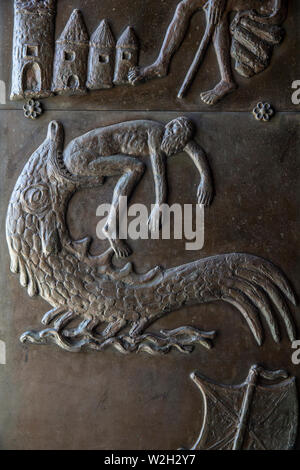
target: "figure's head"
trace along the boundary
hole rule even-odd
[[[168,156],[174,155],[182,151],[187,144],[191,139],[195,130],[191,121],[185,117],[180,117],[171,121],[165,126],[165,130],[161,146],[162,151]]]

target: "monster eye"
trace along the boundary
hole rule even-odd
[[[40,215],[46,211],[50,206],[51,200],[50,202],[50,197],[49,190],[47,185],[41,184],[33,185],[26,188],[22,194],[21,198],[23,207],[25,211],[33,215]]]

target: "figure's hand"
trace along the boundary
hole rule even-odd
[[[212,24],[217,25],[219,22],[222,16],[225,9],[226,3],[227,0],[212,0],[212,1],[209,12],[209,23]]]
[[[197,190],[197,194],[198,204],[201,204],[205,206],[209,206],[211,203],[213,198],[214,192],[213,188],[212,183],[204,179],[202,179],[199,185]]]
[[[130,84],[134,86],[140,82],[141,82],[143,78],[140,72],[140,68],[138,67],[131,67],[129,70],[128,75],[128,79]]]
[[[156,204],[152,210],[148,221],[148,225],[151,232],[158,232],[161,227],[162,219],[162,213],[158,204]]]

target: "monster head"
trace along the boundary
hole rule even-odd
[[[49,124],[47,137],[38,149],[32,154],[24,168],[16,184],[11,197],[7,215],[6,227],[7,239],[11,260],[11,271],[20,273],[21,284],[28,287],[29,294],[34,295],[37,291],[37,286],[31,273],[30,263],[36,258],[47,257],[56,252],[60,249],[60,242],[58,230],[58,222],[59,212],[57,208],[59,204],[58,196],[55,187],[60,183],[50,166],[54,155],[62,151],[63,143],[63,127],[58,123],[54,121]]]

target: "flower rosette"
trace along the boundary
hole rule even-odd
[[[26,103],[24,104],[23,108],[25,117],[29,119],[35,120],[37,118],[42,114],[42,108],[40,102],[32,99],[31,99]]]
[[[274,110],[269,103],[267,103],[259,102],[253,110],[253,114],[256,120],[266,122],[268,122],[270,119],[274,114]]]

